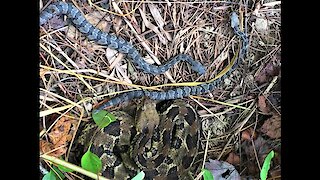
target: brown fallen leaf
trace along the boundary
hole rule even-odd
[[[255,80],[258,84],[262,84],[267,82],[271,80],[274,76],[276,76],[280,74],[280,61],[281,57],[277,54],[277,55],[273,57],[273,59],[258,73],[259,74],[255,76]]]
[[[245,163],[247,163],[248,171],[249,174],[256,174],[260,172],[260,170],[257,165],[256,158],[257,157],[260,164],[261,166],[263,163],[264,159],[270,151],[271,149],[270,144],[260,135],[252,142],[254,143],[247,141],[242,141],[244,142],[240,145],[243,147],[245,156],[248,161]]]
[[[260,129],[260,131],[268,136],[273,139],[276,139],[281,137],[281,117],[277,114],[273,114],[273,116],[264,122],[264,123]]]
[[[255,140],[257,136],[256,132],[252,129],[254,128],[251,128],[244,130],[241,135],[242,139],[242,140],[251,141],[252,138]]]
[[[53,29],[58,29],[63,27],[67,24],[66,23],[63,19],[63,18],[56,16],[53,17],[49,20],[47,21],[49,22],[44,25],[45,27],[48,26],[49,26]]]
[[[264,95],[260,95],[258,98],[258,107],[260,111],[267,114],[268,112],[269,114],[271,109],[269,104],[266,99]]]
[[[169,32],[168,34],[168,32],[164,30],[164,25],[166,24],[165,21],[162,16],[160,12],[158,7],[155,4],[149,3],[147,4],[154,19],[157,24],[157,25],[160,30],[166,37],[169,41],[172,41],[172,37],[171,36]]]
[[[62,116],[57,122],[49,133],[48,132],[49,141],[40,140],[40,150],[42,153],[46,153],[51,152],[48,154],[53,156],[58,157],[66,153],[67,151],[67,146],[70,141],[71,141],[73,133],[74,133],[74,128],[71,128],[76,126],[76,120],[70,118],[66,116]]]
[[[62,137],[67,134],[70,129],[70,124],[69,122],[65,122],[66,118],[64,117],[63,116],[60,120],[59,119],[53,128],[52,128],[51,132],[48,133],[48,135],[51,143],[56,144],[61,138]]]
[[[227,160],[226,158],[226,162],[227,162],[233,165],[239,165],[240,163],[240,157],[236,154],[234,152],[230,152],[232,153],[229,153]]]
[[[42,153],[46,153],[51,156],[58,157],[59,157],[64,154],[66,153],[67,149],[65,146],[61,146],[56,148],[54,147],[56,146],[51,143],[43,140],[40,140],[40,152]]]
[[[40,150],[42,153],[46,153],[52,150],[53,148],[54,150],[53,145],[53,144],[49,142],[44,140],[40,140],[39,144]]]

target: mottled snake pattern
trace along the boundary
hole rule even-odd
[[[180,61],[185,61],[191,64],[192,69],[200,74],[204,74],[206,71],[202,64],[194,60],[188,55],[184,54],[180,54],[171,59],[169,62],[161,66],[156,66],[146,63],[142,58],[137,49],[133,47],[133,45],[122,38],[114,35],[103,32],[89,23],[77,8],[73,4],[62,2],[58,2],[50,5],[40,13],[40,26],[44,24],[53,17],[59,15],[67,15],[68,17],[79,31],[85,35],[89,40],[93,40],[99,44],[104,45],[123,53],[130,57],[136,65],[146,73],[157,74],[163,73],[168,70],[171,66]],[[111,99],[107,102],[99,106],[96,110],[101,110],[106,108],[132,99],[146,96],[154,100],[164,100],[177,99],[193,95],[197,95],[212,91],[215,88],[236,68],[244,57],[248,48],[248,40],[247,35],[240,30],[238,17],[236,13],[232,11],[231,18],[231,26],[236,34],[243,40],[239,54],[230,70],[214,81],[196,86],[185,86],[172,89],[165,91],[135,90],[121,94]]]
[[[118,120],[101,129],[95,134],[93,130],[98,128],[94,123],[86,124],[77,144],[83,144],[85,152],[90,146],[90,151],[97,155],[102,160],[102,176],[111,179],[130,179],[140,171],[145,173],[144,180],[192,180],[191,171],[199,148],[201,127],[199,118],[195,109],[189,104],[180,99],[171,102],[161,106],[157,110],[155,101],[144,97],[136,109],[134,117],[130,115],[126,112],[117,110],[111,112]]]

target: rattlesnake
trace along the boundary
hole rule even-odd
[[[155,101],[149,99],[145,99],[140,107],[139,105],[134,118],[126,112],[122,111],[114,111],[110,112],[118,119],[106,127],[98,130],[94,135],[94,130],[98,126],[88,123],[82,132],[78,142],[88,148],[91,143],[90,151],[99,156],[103,163],[102,174],[105,178],[115,179],[130,179],[140,171],[145,173],[145,180],[158,179],[184,179],[188,180],[192,178],[190,171],[198,151],[201,125],[196,112],[191,105],[187,104],[182,100],[176,100],[171,103],[163,105],[157,111]]]

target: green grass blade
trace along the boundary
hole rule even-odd
[[[274,156],[274,151],[272,150],[266,157],[263,164],[260,174],[260,176],[261,180],[266,180],[267,178],[268,172],[270,168],[270,163],[272,159]]]

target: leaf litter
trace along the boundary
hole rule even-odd
[[[225,82],[209,93],[200,95],[202,99],[190,98],[184,98],[187,102],[194,106],[209,125],[215,124],[219,119],[228,125],[220,128],[207,128],[203,133],[202,145],[199,153],[202,157],[206,154],[206,159],[197,161],[193,166],[194,177],[201,172],[201,165],[212,160],[217,160],[231,164],[240,173],[241,179],[250,177],[259,178],[259,173],[265,154],[274,148],[276,153],[270,168],[270,174],[281,171],[281,164],[277,159],[281,157],[281,112],[280,93],[281,71],[281,32],[281,3],[272,0],[265,4],[259,5],[260,1],[245,5],[238,1],[233,3],[208,1],[202,3],[185,1],[159,1],[155,3],[127,1],[117,3],[126,16],[117,16],[101,11],[85,2],[74,0],[76,4],[91,23],[106,32],[113,33],[125,39],[133,44],[148,63],[163,64],[177,54],[186,53],[202,63],[207,69],[206,74],[200,77],[185,63],[180,63],[171,68],[165,75],[149,75],[138,70],[127,57],[90,41],[64,21],[56,23],[67,27],[58,31],[56,25],[50,25],[40,29],[42,34],[51,33],[39,42],[54,54],[59,54],[56,50],[51,48],[47,42],[55,41],[62,51],[70,48],[72,53],[65,53],[77,66],[67,63],[68,71],[61,71],[67,69],[50,56],[50,52],[40,50],[41,79],[40,87],[45,90],[40,90],[40,111],[66,106],[66,101],[61,101],[51,94],[59,95],[86,109],[84,118],[90,121],[90,112],[86,106],[90,103],[92,107],[111,97],[104,94],[131,89],[130,84],[148,87],[177,82],[185,82],[206,81],[212,78],[228,65],[240,44],[229,25],[230,8],[234,10],[242,17],[246,17],[246,26],[243,26],[248,34],[250,43],[247,57],[236,70],[237,74],[232,73]],[[63,119],[60,124],[61,128],[53,128],[40,139],[41,149],[57,157],[65,154],[74,132],[70,133],[73,126],[66,125],[69,120]],[[41,125],[48,126],[51,114],[43,116],[39,121]],[[266,89],[275,77],[279,78],[275,85],[265,94]],[[71,108],[76,120],[80,115],[79,108]],[[110,109],[124,109],[128,102]],[[216,102],[225,102],[243,107],[239,108]],[[110,3],[109,11],[116,12],[116,7]],[[248,109],[253,109],[257,107],[254,114],[249,116]],[[64,109],[57,112],[62,113],[71,109]],[[168,86],[161,89],[164,90],[172,88]],[[76,72],[77,77],[69,71]],[[139,100],[130,103],[135,105]],[[205,150],[206,142],[209,148]],[[259,30],[253,29],[258,25]],[[207,133],[212,130],[217,132]]]

